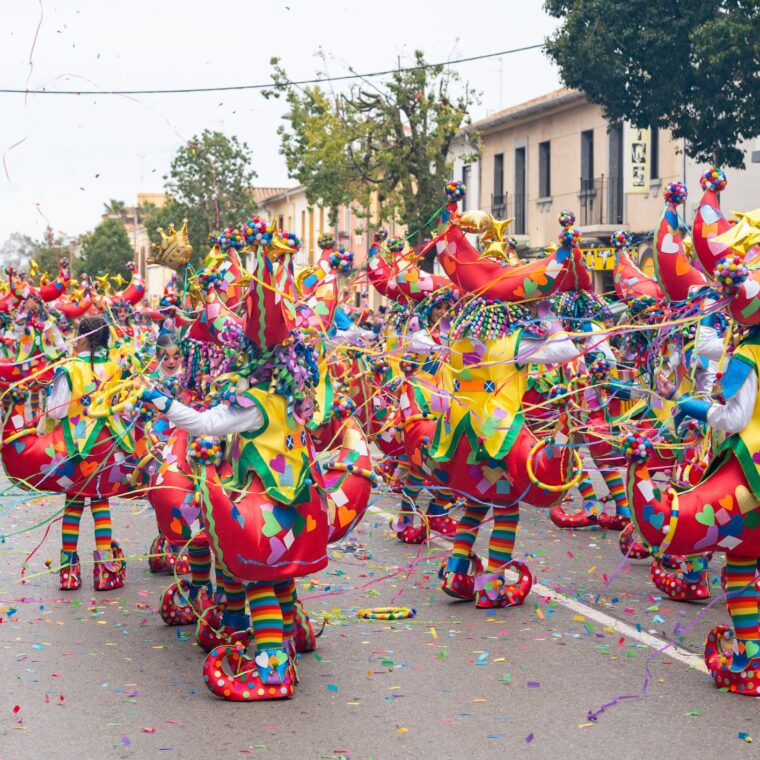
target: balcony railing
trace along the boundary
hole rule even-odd
[[[623,223],[623,195],[621,182],[615,178],[607,178],[603,175],[597,178],[580,178],[579,203],[579,226],[606,225],[617,225]]]

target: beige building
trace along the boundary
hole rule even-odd
[[[586,257],[596,270],[594,283],[600,292],[612,292],[612,259],[609,236],[617,229],[627,229],[638,243],[643,265],[651,260],[651,234],[663,209],[662,190],[668,182],[685,178],[691,195],[684,208],[690,224],[701,193],[698,176],[707,166],[698,165],[684,156],[682,142],[673,139],[667,130],[635,130],[627,124],[608,124],[599,106],[589,103],[581,92],[563,88],[493,114],[472,124],[461,134],[454,151],[454,176],[468,184],[468,208],[480,207],[498,218],[514,218],[510,231],[525,250],[536,252],[556,240],[559,232],[558,215],[563,210],[573,211],[584,240],[583,248],[597,249]],[[722,196],[725,208],[753,208],[760,205],[760,166],[750,163],[751,146],[747,145],[748,162],[746,171],[728,171],[729,187]],[[473,133],[480,134],[480,160],[472,159],[473,150],[468,144]]]

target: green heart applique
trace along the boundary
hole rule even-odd
[[[84,393],[85,393],[89,394],[95,392],[97,389],[97,385],[93,382],[91,382],[84,385],[83,389]]]
[[[697,522],[705,526],[715,526],[715,512],[711,504],[706,504],[702,510],[695,515]]]
[[[754,641],[750,640],[745,640],[745,647],[747,656],[751,659],[755,658],[760,650],[760,645]]]
[[[53,445],[50,445],[46,448],[45,448],[44,452],[47,456],[51,458],[55,456],[55,449]]]
[[[747,529],[752,530],[756,528],[760,525],[760,512],[754,511],[744,516],[744,525]]]
[[[263,510],[262,512],[264,519],[264,525],[262,531],[265,537],[270,538],[276,536],[282,529],[282,527],[272,512],[268,510]]]
[[[529,279],[525,279],[523,283],[523,289],[526,296],[531,296],[539,290],[538,285]]]

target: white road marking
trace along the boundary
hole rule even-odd
[[[709,673],[702,657],[671,643],[652,635],[601,611],[534,581],[532,589],[542,596],[548,598],[574,612],[598,623],[603,626],[614,629],[618,633],[656,650],[662,650],[662,654],[687,665],[691,668],[704,673]],[[368,510],[374,514],[384,517],[389,520],[395,518],[393,514],[372,505]],[[450,547],[451,542],[436,536],[430,541]]]

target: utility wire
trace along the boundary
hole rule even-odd
[[[212,87],[167,89],[127,90],[60,90],[0,88],[0,94],[71,95],[132,95],[177,94],[215,92],[250,90],[258,90],[273,87],[275,83],[270,82],[262,84],[258,84]],[[463,63],[497,57],[545,47],[542,43],[503,51],[446,61],[438,63],[404,67],[362,74],[353,73],[346,75],[287,82],[291,85],[306,85],[382,76],[399,72],[413,71],[436,67]]]

